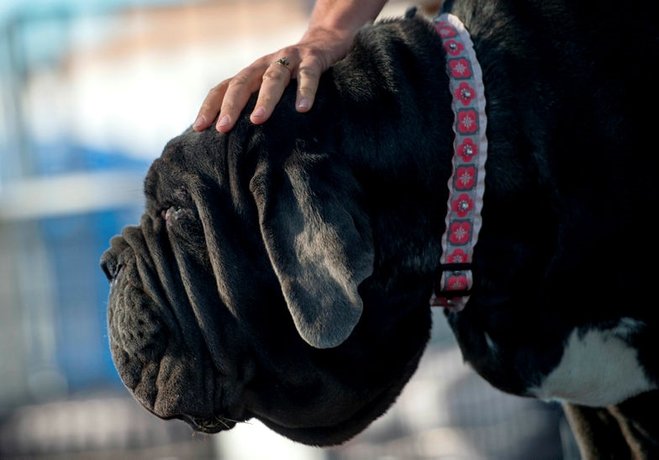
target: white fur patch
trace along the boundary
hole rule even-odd
[[[648,390],[654,389],[658,386],[650,381],[638,361],[637,352],[623,339],[642,327],[642,323],[626,318],[620,321],[617,326],[609,329],[594,329],[581,334],[576,330],[572,332],[566,344],[562,358],[558,365],[544,380],[540,386],[530,390],[532,395],[544,400],[560,400],[587,406],[599,407],[619,403],[628,398]]]

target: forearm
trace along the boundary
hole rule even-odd
[[[351,40],[359,29],[366,23],[375,19],[387,2],[387,0],[317,0],[311,15],[308,28],[305,37],[312,35],[319,30],[336,34],[340,40]]]

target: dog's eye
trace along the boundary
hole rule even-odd
[[[174,192],[174,196],[178,201],[187,203],[190,199],[190,195],[188,191],[185,187],[178,187]]]
[[[175,206],[171,206],[162,210],[160,214],[163,219],[167,222],[172,222],[179,219],[182,215],[184,211],[181,207]]]
[[[204,254],[205,240],[203,236],[203,228],[195,210],[187,207],[177,205],[173,205],[159,212],[162,218],[163,228],[167,233],[173,244],[185,246],[196,253]]]
[[[189,232],[194,230],[197,224],[198,219],[194,210],[186,206],[172,205],[160,211],[160,215],[169,229],[186,232]]]

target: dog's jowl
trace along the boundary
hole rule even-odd
[[[102,264],[110,281],[109,336],[113,358],[121,378],[138,401],[159,418],[182,418],[199,431],[214,433],[255,417],[287,438],[313,445],[334,445],[355,436],[390,407],[414,372],[428,340],[431,326],[429,299],[442,306],[465,360],[491,385],[514,395],[563,401],[585,458],[595,458],[611,444],[643,459],[658,455],[659,425],[651,415],[657,411],[659,329],[653,292],[659,249],[650,218],[659,207],[659,153],[653,138],[656,118],[646,113],[657,105],[656,76],[647,69],[659,58],[658,10],[651,1],[457,0],[445,2],[447,24],[411,17],[382,21],[361,30],[349,54],[323,75],[314,108],[304,115],[294,111],[295,87],[288,88],[272,118],[262,126],[251,125],[246,113],[230,133],[187,131],[169,142],[145,178],[146,209],[139,225],[125,228],[102,257]]]

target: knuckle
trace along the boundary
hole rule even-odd
[[[278,69],[275,69],[271,67],[264,73],[262,78],[264,82],[269,80],[275,82],[279,82],[283,81],[287,78],[288,70],[286,69],[282,69],[285,73],[284,73]]]
[[[225,101],[222,105],[221,109],[221,113],[226,113],[230,114],[235,112],[235,104],[225,99]]]
[[[212,87],[208,92],[208,94],[207,98],[211,98],[215,96],[217,94],[221,92],[222,88],[224,82]]]
[[[320,72],[314,67],[304,66],[305,67],[300,67],[298,70],[298,77],[301,77],[312,80],[318,80],[320,76]]]
[[[209,102],[205,101],[204,101],[201,106],[199,110],[199,113],[208,113],[212,111],[213,111],[215,106]]]
[[[270,107],[275,99],[273,95],[268,92],[262,91],[259,95],[258,100],[255,106],[262,105],[266,107]]]
[[[248,84],[249,80],[249,75],[246,73],[240,72],[230,80],[229,85],[231,87],[240,87],[245,86]]]
[[[258,61],[249,65],[239,72],[236,76],[241,78],[248,79],[250,76],[261,73],[263,70],[263,66]]]

